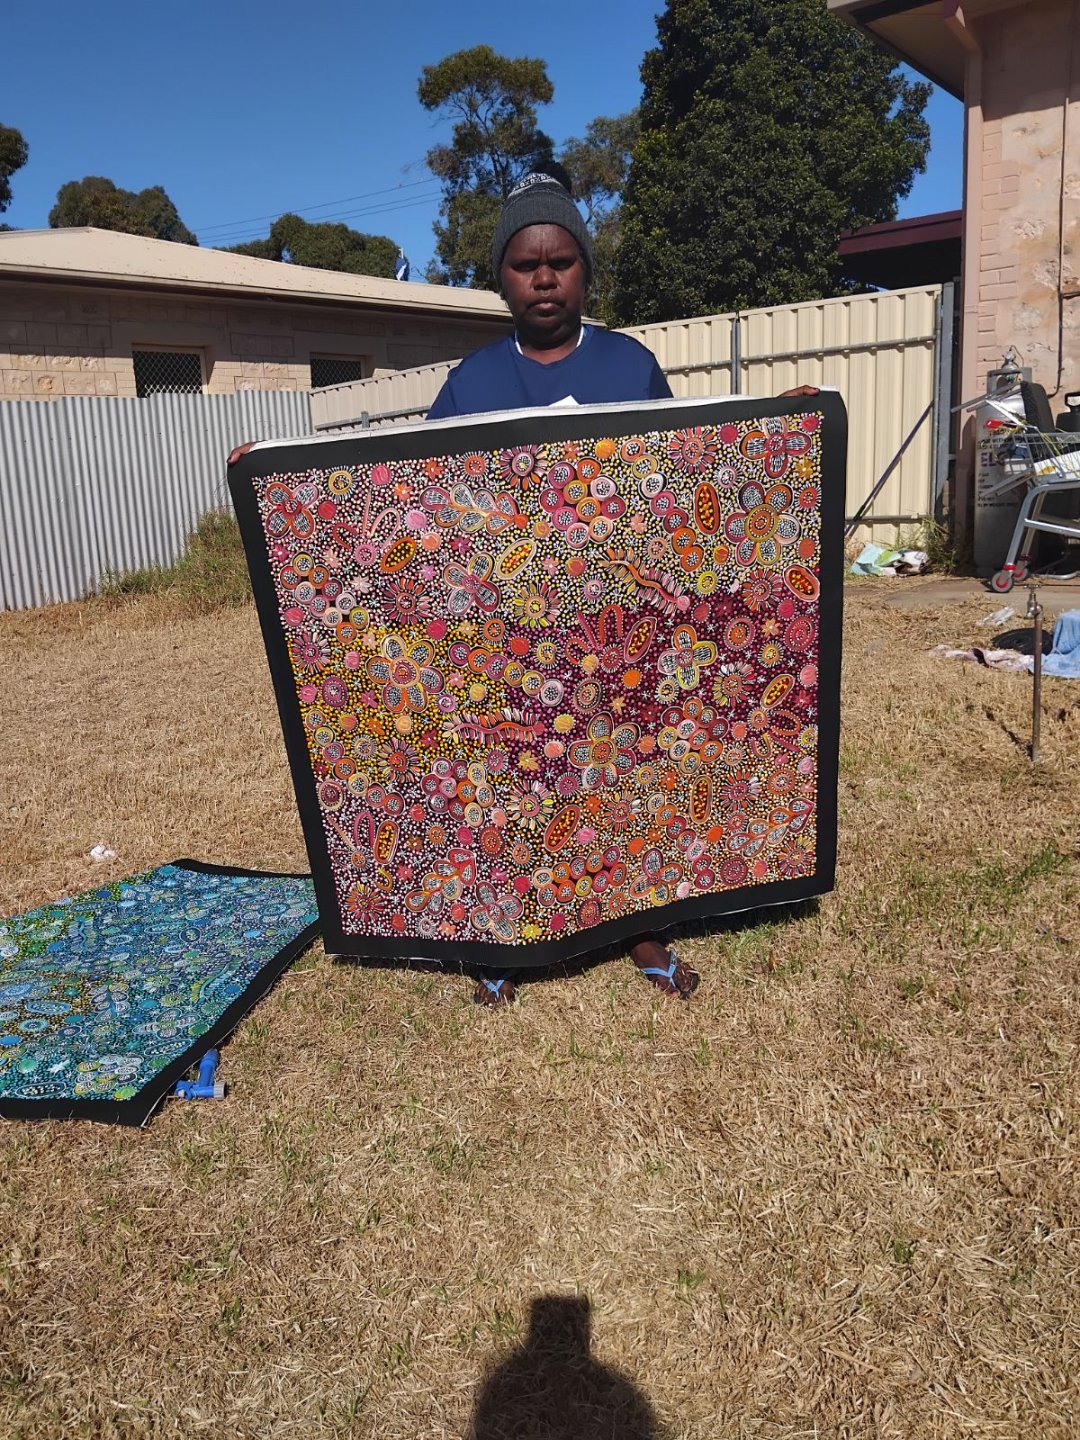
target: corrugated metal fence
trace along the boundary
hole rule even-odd
[[[741,394],[767,396],[802,383],[837,387],[847,403],[850,424],[846,511],[853,517],[927,408],[934,407],[877,497],[871,514],[858,529],[859,538],[892,541],[897,529],[934,514],[948,462],[949,386],[941,372],[950,348],[947,320],[951,319],[951,286],[943,304],[941,287],[920,287],[733,314],[695,318],[626,330],[655,353],[677,397]],[[421,420],[451,366],[441,363],[312,393],[312,419],[317,430],[410,423]]]
[[[46,404],[0,403],[0,609],[19,609],[80,598],[99,587],[106,575],[176,561],[187,537],[207,511],[229,505],[224,460],[233,446],[253,438],[275,438],[311,433],[310,401],[307,393],[247,392],[218,396],[165,394],[143,399],[63,398]]]

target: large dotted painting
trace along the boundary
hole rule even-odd
[[[329,949],[362,955],[542,964],[677,923],[826,891],[833,880],[845,423],[841,402],[831,394],[779,401],[719,401],[534,413],[259,447],[233,468],[231,482],[249,556]]]
[[[14,1118],[82,1118],[143,1125],[163,1096],[207,1050],[224,1038],[318,932],[315,898],[309,878],[234,869],[183,859],[0,921],[0,1116]]]

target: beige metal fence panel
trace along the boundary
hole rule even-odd
[[[312,424],[318,432],[367,424],[374,428],[386,425],[414,423],[422,420],[455,361],[448,361],[416,367],[368,379],[311,391]]]
[[[846,513],[854,516],[934,396],[936,319],[941,287],[917,287],[730,314],[706,316],[631,328],[624,331],[654,352],[677,398],[741,393],[767,397],[802,383],[836,387],[848,405],[849,435]],[[452,365],[440,363],[312,392],[312,415],[316,429],[403,424],[422,419]],[[874,502],[871,520],[860,525],[855,538],[890,543],[933,512],[934,426],[929,416]],[[738,355],[731,353],[738,318]]]
[[[920,287],[911,290],[853,296],[743,314],[743,391],[761,395],[776,394],[801,383],[837,387],[848,406],[849,432],[846,514],[854,515],[934,397],[935,339],[940,287]],[[934,428],[929,416],[871,507],[874,521],[858,527],[857,539],[889,543],[933,511]]]
[[[653,352],[668,378],[674,395],[679,398],[704,397],[732,393],[731,374],[731,343],[733,314],[726,314],[631,328],[623,332],[638,340]]]
[[[933,397],[935,333],[940,287],[919,287],[902,291],[868,294],[744,312],[740,316],[738,386],[732,385],[731,338],[735,314],[695,318],[629,329],[628,333],[655,352],[677,397],[739,392],[764,397],[804,383],[838,388],[849,409],[849,438],[846,514],[855,514]],[[871,508],[875,521],[860,525],[856,538],[888,543],[932,512],[933,426],[929,417]]]

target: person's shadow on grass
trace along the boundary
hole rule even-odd
[[[532,1304],[529,1332],[523,1344],[481,1384],[466,1440],[663,1440],[665,1432],[647,1398],[624,1375],[592,1358],[590,1351],[590,1306],[587,1297],[551,1295],[538,1298]]]

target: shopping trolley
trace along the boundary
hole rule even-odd
[[[987,398],[985,403],[999,415],[985,423],[995,438],[995,448],[1008,473],[1004,480],[984,493],[987,500],[1023,485],[1025,491],[1004,563],[990,580],[990,588],[1003,595],[1027,580],[1032,562],[1030,542],[1036,535],[1043,533],[1080,541],[1080,517],[1043,513],[1047,500],[1071,492],[1080,493],[1080,433],[1056,428],[1044,387],[1025,381],[1018,386],[1025,412],[1022,419],[1001,402],[1001,397]],[[1065,396],[1065,403],[1071,410],[1080,404],[1080,393]]]

